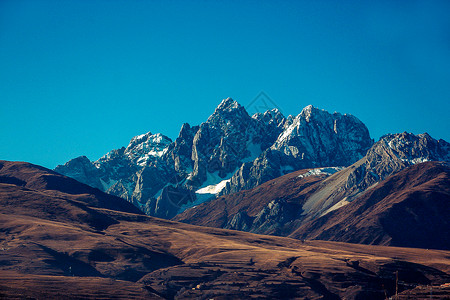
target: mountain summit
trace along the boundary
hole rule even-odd
[[[149,215],[170,218],[190,207],[194,206],[220,195],[250,188],[289,172],[310,167],[348,166],[363,157],[373,142],[365,125],[354,116],[336,113],[332,114],[309,105],[297,116],[283,116],[276,108],[250,116],[242,105],[230,98],[225,98],[206,121],[198,126],[183,124],[177,139],[173,142],[164,135],[148,133],[134,137],[127,147],[111,151],[99,160],[92,162],[85,157],[76,158],[62,165],[56,167],[55,171],[112,194],[127,199]]]
[[[450,249],[450,223],[448,223],[450,194],[450,144],[443,140],[437,140],[426,134],[416,135],[404,132],[399,134],[389,134],[384,136],[368,150],[363,158],[346,168],[318,168],[301,170],[276,178],[251,189],[223,196],[188,210],[176,216],[175,220],[197,225],[226,228],[256,233],[286,236],[302,239],[318,239],[344,242],[411,247]]]
[[[229,193],[251,188],[262,183],[293,171],[308,168],[347,166],[363,157],[373,143],[367,128],[362,122],[352,115],[336,113],[332,114],[309,105],[303,109],[301,113],[295,117],[290,116],[284,120],[282,129],[273,143],[254,161],[241,166],[240,170],[234,175],[224,192]]]

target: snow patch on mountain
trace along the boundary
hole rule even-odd
[[[167,151],[168,146],[172,143],[171,139],[159,133],[155,134],[148,132],[148,133],[136,136],[137,137],[132,138],[124,153],[131,161],[135,161],[138,166],[144,166],[159,157],[162,157]]]
[[[422,157],[418,157],[420,158],[401,158],[402,161],[412,165],[421,163],[425,162],[430,161],[428,158]]]
[[[217,182],[217,174],[211,175],[213,174],[208,174],[208,180],[204,183],[204,187],[202,187],[195,192],[196,198],[193,202],[184,204],[179,209],[178,213],[181,213],[186,210],[194,207],[211,200],[215,198],[217,194],[221,192],[230,181],[232,176],[228,176],[231,178],[226,179],[214,184],[207,184],[213,182]]]
[[[222,180],[222,181],[216,184],[213,184],[200,189],[195,192],[197,194],[206,194],[215,195],[219,193],[226,185],[232,179],[225,179],[227,180]]]
[[[298,176],[299,178],[303,178],[311,176],[319,176],[323,175],[328,176],[340,171],[344,169],[346,167],[328,167],[324,168],[318,168],[312,169],[305,173]]]

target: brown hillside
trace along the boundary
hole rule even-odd
[[[298,238],[304,237],[356,243],[389,245],[444,249],[450,249],[450,203],[450,167],[444,163],[434,162],[427,162],[420,164],[414,165],[381,182],[349,204],[337,210],[333,211],[302,226],[290,236]]]
[[[309,176],[302,179],[298,176],[305,173],[309,170],[300,170],[280,177],[262,184],[252,189],[243,191],[236,193],[222,196],[209,202],[204,203],[194,208],[188,210],[174,217],[174,220],[196,225],[215,227],[222,228],[231,220],[234,215],[244,212],[250,217],[254,217],[265,207],[271,202],[278,199],[282,199],[293,205],[292,209],[297,211],[301,208],[300,203],[314,190],[313,186],[317,183],[323,180],[324,176]]]
[[[399,272],[399,292],[411,291],[415,288],[419,293],[424,285],[439,286],[450,281],[450,251],[444,251],[360,245],[319,241],[300,241],[292,239],[196,226],[148,217],[141,214],[105,208],[99,205],[111,199],[126,208],[126,201],[95,192],[89,194],[81,184],[80,193],[72,189],[71,193],[55,190],[26,186],[30,178],[45,178],[49,171],[30,164],[2,162],[0,189],[0,298],[71,299],[146,299],[156,298],[173,299],[189,298],[213,299],[259,298],[296,299],[383,299],[386,292],[390,297],[395,291],[395,272]],[[15,163],[22,169],[13,174],[3,171],[13,169]]]

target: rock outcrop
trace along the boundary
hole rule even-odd
[[[365,125],[354,116],[336,113],[332,114],[309,105],[296,117],[291,116],[285,117],[276,108],[250,117],[245,108],[231,98],[227,98],[221,102],[207,121],[197,126],[183,125],[177,139],[173,142],[165,135],[148,133],[134,137],[126,147],[111,151],[99,160],[92,162],[85,157],[76,158],[63,165],[57,166],[55,171],[73,178],[106,192],[126,199],[150,215],[166,218],[170,218],[187,209],[217,196],[251,188],[287,173],[304,168],[336,166],[347,166],[362,158],[373,142]]]

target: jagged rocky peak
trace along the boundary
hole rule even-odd
[[[198,126],[193,126],[191,127],[188,123],[184,123],[181,128],[179,135],[173,143],[168,146],[166,153],[162,156],[167,166],[172,165],[175,171],[179,173],[184,173],[192,169],[193,167],[192,152],[192,148],[194,137],[199,128]]]
[[[103,187],[99,179],[99,171],[91,161],[85,156],[80,156],[70,160],[63,165],[58,165],[55,169],[55,171],[66,176],[73,178],[81,182],[96,188],[102,189]]]
[[[65,164],[56,167],[54,171],[73,178],[79,181],[102,190],[110,192],[115,189],[120,185],[127,185],[131,191],[132,182],[128,179],[141,168],[153,164],[158,164],[157,161],[166,152],[168,147],[172,141],[167,137],[161,134],[153,134],[149,131],[148,133],[136,136],[132,138],[128,146],[112,150],[96,161],[92,162],[86,157],[81,157],[71,160]],[[111,193],[126,198],[123,193]]]
[[[397,134],[390,134],[383,136],[380,140],[369,153],[370,154],[374,153],[389,152],[395,155],[396,158],[408,164],[414,164],[429,161],[450,161],[450,144],[444,140],[437,140],[433,138],[427,133],[415,135],[411,133],[404,132]]]
[[[443,140],[436,140],[426,133],[417,135],[410,133],[404,132],[402,133],[385,135],[369,149],[366,156],[352,166],[353,168],[349,174],[345,184],[345,196],[352,197],[376,183],[410,166],[428,161],[441,161],[450,162],[450,144]]]
[[[63,165],[58,165],[55,169],[55,171],[66,169],[72,174],[74,174],[84,172],[85,167],[89,165],[91,165],[91,161],[85,156],[83,155],[70,160]]]
[[[297,119],[302,121],[311,122],[320,122],[318,123],[329,125],[328,123],[331,121],[333,122],[333,131],[337,134],[338,129],[344,129],[339,127],[339,122],[344,122],[353,124],[359,126],[366,127],[359,119],[352,115],[347,113],[343,114],[336,112],[332,114],[325,110],[312,106],[314,105],[309,105],[302,109],[302,112],[293,120]],[[364,130],[364,134],[368,135],[368,130]]]
[[[286,120],[286,119],[282,113],[276,108],[274,108],[263,113],[259,112],[260,113],[256,113],[251,117],[254,119],[262,122],[267,125],[272,125],[272,124],[278,127],[278,126],[282,126]]]
[[[445,161],[450,162],[450,144],[443,140],[436,140],[426,133],[417,135],[410,133],[404,132],[402,133],[385,135],[369,149],[364,160],[360,162],[358,167],[355,171],[353,177],[364,177],[363,183],[367,185],[371,184],[387,177],[411,165],[428,161]]]
[[[331,114],[324,110],[309,105],[303,109],[301,113],[295,117],[289,117],[285,119],[283,127],[273,144],[267,149],[254,161],[242,166],[232,178],[230,183],[221,194],[237,192],[243,189],[248,189],[274,178],[298,169],[311,168],[347,166],[361,159],[374,142],[370,137],[367,127],[355,117],[337,113]]]
[[[244,107],[242,106],[236,101],[231,98],[226,98],[221,102],[214,112],[208,119],[208,120],[205,122],[213,127],[218,127],[226,131],[229,127],[233,127],[235,129],[245,129],[242,125],[246,123],[251,119]]]
[[[299,118],[300,116],[303,118],[308,122],[309,122],[311,117],[321,113],[325,113],[328,114],[325,110],[321,110],[317,108],[310,104],[302,109],[301,113],[299,114]]]
[[[240,109],[242,106],[236,101],[229,97],[227,98],[222,100],[221,102],[216,109],[215,112],[219,112],[223,111],[230,112],[234,111],[236,109]]]
[[[201,124],[192,141],[192,151],[193,171],[189,178],[192,183],[198,185],[206,181],[209,173],[219,172],[219,177],[224,178],[230,173],[240,166],[242,159],[251,155],[248,146],[257,138],[258,132],[256,122],[247,114],[245,108],[231,98],[227,98],[222,101],[207,121]],[[256,149],[260,152],[262,149]]]
[[[255,113],[252,117],[259,125],[258,129],[260,130],[259,136],[259,140],[261,145],[261,149],[264,150],[270,147],[274,142],[283,130],[283,129],[286,124],[287,120],[284,116],[277,108],[265,111],[264,113]]]
[[[148,132],[148,133],[136,136],[132,138],[129,144],[125,150],[124,149],[124,154],[129,157],[130,160],[135,161],[139,165],[146,165],[150,162],[153,162],[156,158],[160,157],[165,154],[169,145],[172,143],[172,140],[166,136],[159,133],[155,134]]]
[[[340,118],[341,114],[336,112],[332,114],[327,111],[323,109],[317,108],[310,104],[303,108],[301,112],[296,118],[297,119],[308,122],[313,122],[313,121],[323,123],[329,121],[331,119]],[[351,115],[345,114],[343,115],[347,116]]]
[[[118,160],[122,159],[126,148],[124,147],[122,147],[118,149],[114,149],[110,151],[93,163],[97,166],[98,168],[103,162],[107,161]]]
[[[286,124],[284,130],[279,136],[272,149],[281,151],[285,154],[302,160],[316,162],[318,167],[324,166],[347,165],[354,162],[363,157],[373,143],[366,126],[358,119],[352,115],[336,113],[331,114],[324,110],[316,108],[311,105],[309,105],[303,109],[301,113],[290,122]]]
[[[217,187],[224,187],[224,193],[246,189],[281,175],[301,168],[349,165],[364,155],[372,143],[366,127],[355,118],[346,115],[332,114],[311,106],[306,107],[298,116],[285,118],[277,108],[250,116],[242,105],[231,98],[223,99],[207,120],[198,126],[182,125],[178,138],[173,142],[164,135],[149,132],[132,138],[128,146],[112,151],[93,163],[85,161],[82,168],[56,168],[59,172],[118,196],[125,198],[143,208],[150,214],[165,217],[172,216],[177,213],[177,207],[171,204],[169,186],[175,188],[179,193],[193,195],[193,202],[198,200],[196,191],[204,190],[215,191],[208,196],[203,194],[201,198],[213,197],[221,192]]]
[[[184,123],[181,128],[180,130],[179,137],[177,138],[184,139],[188,138],[192,139],[193,134],[192,133],[193,129],[188,123]]]

